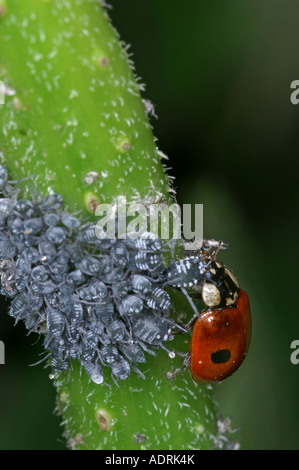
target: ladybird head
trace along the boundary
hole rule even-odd
[[[220,260],[214,260],[209,265],[206,272],[204,281],[201,288],[201,293],[202,299],[207,306],[208,307],[214,307],[218,308],[227,307],[234,305],[238,298],[239,287],[238,282],[231,270],[225,266]]]

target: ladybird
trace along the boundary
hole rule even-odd
[[[194,381],[199,382],[217,382],[226,378],[236,371],[243,361],[247,353],[249,345],[251,332],[251,316],[249,300],[246,292],[238,288],[238,293],[234,290],[231,297],[226,297],[226,306],[215,308],[213,306],[216,302],[211,302],[213,305],[205,309],[195,321],[191,337],[190,366],[191,375]],[[226,270],[225,277],[232,279],[230,271]],[[214,299],[219,297],[218,293],[211,297]],[[221,300],[218,303],[220,306],[223,302]]]

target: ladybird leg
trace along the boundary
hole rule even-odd
[[[196,320],[200,315],[197,308],[192,299],[184,287],[181,287],[181,290],[189,302],[194,312],[194,314],[192,318],[190,320],[185,326],[186,330],[190,330]]]

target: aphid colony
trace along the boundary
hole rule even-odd
[[[145,362],[144,350],[155,355],[154,348],[161,347],[166,349],[162,342],[171,339],[172,320],[168,315],[172,305],[164,285],[179,286],[189,261],[173,263],[167,269],[163,256],[165,248],[161,240],[149,231],[135,240],[129,237],[124,240],[112,239],[99,240],[96,236],[94,224],[81,225],[80,219],[62,210],[62,197],[58,194],[50,194],[44,197],[28,199],[19,199],[17,186],[9,182],[6,167],[0,164],[0,188],[2,195],[0,199],[0,261],[1,293],[12,299],[9,313],[17,322],[22,320],[29,331],[44,335],[44,343],[53,371],[67,371],[71,366],[71,359],[78,359],[95,383],[102,383],[104,379],[103,366],[111,367],[112,377],[126,380],[132,368],[138,371],[136,364]],[[196,269],[203,269],[203,264],[196,259],[190,259],[192,278]]]

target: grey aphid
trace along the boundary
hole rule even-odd
[[[120,350],[130,361],[138,363],[142,363],[146,362],[146,360],[144,354],[142,350],[137,344],[133,343],[122,343],[118,346]]]
[[[79,324],[82,322],[83,318],[83,308],[77,296],[73,295],[66,295],[63,300],[66,314],[67,314],[68,319],[72,322]]]
[[[110,340],[114,343],[124,340],[126,333],[125,325],[119,320],[115,320],[106,325],[106,329],[107,333],[109,336]]]
[[[64,214],[61,218],[62,223],[68,228],[72,230],[80,227],[80,221],[75,217],[68,214]]]
[[[49,277],[49,271],[43,265],[39,265],[39,266],[34,267],[31,272],[31,278],[35,281],[39,282],[40,281],[42,282],[47,280]]]
[[[170,308],[171,306],[171,302],[170,298],[168,294],[164,289],[157,287],[155,287],[146,299],[146,303],[151,309],[163,312],[167,312]]]
[[[109,303],[101,304],[97,304],[95,307],[95,313],[97,318],[105,325],[106,325],[111,322],[114,317],[115,313],[114,311],[114,307],[113,303]]]
[[[76,270],[71,272],[67,275],[66,280],[67,283],[74,286],[78,286],[84,283],[85,279],[85,277],[82,272],[78,269]]]
[[[47,308],[46,310],[46,314],[47,328],[49,332],[49,334],[54,336],[56,337],[61,335],[64,329],[65,325],[65,318],[62,313],[58,310]]]
[[[22,232],[23,228],[23,222],[22,218],[14,215],[10,216],[9,216],[7,220],[7,226],[10,231],[14,234],[19,234]]]
[[[55,213],[46,213],[44,216],[44,220],[45,224],[49,227],[53,227],[57,225],[59,225],[58,224],[60,220],[59,216]]]
[[[95,364],[91,362],[86,362],[88,363],[84,363],[84,367],[86,371],[90,377],[93,382],[97,384],[101,384],[103,381],[103,372],[99,364]]]
[[[54,245],[49,241],[43,239],[38,243],[38,247],[40,255],[40,259],[42,262],[51,263],[55,258],[57,254],[57,252]]]
[[[9,314],[17,320],[17,321],[24,316],[28,308],[28,298],[26,294],[24,293],[18,293],[14,298],[11,303],[9,311]]]
[[[11,200],[13,199],[5,198],[0,198],[0,215],[7,216],[11,213],[15,205],[15,201]]]
[[[94,331],[90,330],[89,330],[83,335],[83,339],[91,349],[96,349],[99,341],[99,337],[98,336]]]
[[[150,280],[144,276],[137,274],[132,276],[132,290],[137,293],[144,294],[146,294],[150,292],[152,288],[152,284]]]
[[[91,243],[95,243],[99,240],[98,239],[96,236],[96,226],[93,224],[91,224],[87,226],[80,229],[76,235],[76,240],[80,242],[89,244]]]
[[[169,321],[168,321],[162,317],[158,317],[150,312],[143,313],[145,314],[140,314],[134,318],[134,322],[132,322],[132,331],[135,336],[146,343],[153,345],[161,345],[162,341],[166,341],[169,337],[171,330]]]
[[[118,307],[121,316],[126,315],[134,315],[138,314],[142,311],[143,307],[143,300],[139,297],[136,295],[129,295],[124,299]]]
[[[55,245],[59,245],[64,242],[66,238],[66,234],[62,227],[51,227],[46,231],[46,235],[49,241]]]
[[[63,246],[57,253],[57,255],[56,259],[57,263],[63,265],[67,265],[69,263],[70,259],[68,254],[65,250]]]
[[[0,240],[0,259],[10,259],[14,257],[16,253],[16,248],[10,241],[6,240]]]
[[[82,287],[79,291],[78,293],[80,298],[81,298],[86,301],[96,301],[100,302],[104,300],[108,293],[106,285],[101,281],[94,279],[85,287]]]
[[[61,372],[68,370],[69,366],[69,361],[59,358],[57,358],[53,356],[51,359],[51,365],[52,369],[56,371]]]
[[[36,282],[36,281],[31,283],[31,287],[34,292],[40,294],[48,294],[52,292],[56,289],[56,284],[50,279],[43,282]]]
[[[161,239],[155,234],[151,232],[143,232],[140,237],[135,238],[131,238],[129,233],[125,239],[125,243],[132,248],[139,250],[143,250],[149,252],[161,252],[163,248],[163,243]]]
[[[158,267],[162,260],[161,255],[157,253],[153,253],[144,251],[139,251],[135,254],[134,261],[135,265],[137,269],[143,271],[147,270],[152,271],[156,268]]]
[[[100,350],[100,354],[103,361],[108,364],[112,364],[120,358],[117,347],[110,344],[108,345],[104,345]]]
[[[127,247],[121,242],[117,242],[113,247],[111,251],[112,258],[114,262],[115,265],[121,268],[125,268],[128,264],[129,260],[129,253]]]
[[[84,342],[81,346],[81,362],[82,364],[86,364],[90,362],[94,359],[95,355],[95,350],[85,343]]]
[[[71,261],[74,263],[79,263],[82,259],[84,255],[82,248],[76,243],[70,243],[72,244],[67,244],[65,247],[65,249],[69,256]]]
[[[192,257],[185,258],[173,263],[167,268],[166,272],[167,278],[165,281],[164,285],[168,285],[174,287],[190,287],[199,282],[203,279],[206,271],[207,265],[201,257],[190,256]]]
[[[38,204],[38,207],[43,211],[47,211],[53,209],[57,209],[60,207],[63,202],[63,197],[59,194],[55,194],[57,193],[48,195],[41,200]]]
[[[34,235],[38,234],[41,230],[43,226],[43,222],[42,218],[38,217],[39,218],[32,218],[24,221],[24,234],[27,235]]]
[[[66,264],[61,264],[56,261],[55,261],[49,265],[51,273],[53,273],[57,279],[63,279],[63,274],[65,274],[68,270],[68,265]]]
[[[91,256],[84,256],[80,262],[78,263],[77,268],[81,270],[84,274],[93,275],[94,275],[100,272],[102,268],[102,263],[97,259]]]
[[[26,247],[22,252],[22,257],[29,263],[37,263],[39,259],[40,256],[38,251],[36,248],[32,247]]]
[[[31,210],[34,209],[34,206],[32,202],[27,199],[21,199],[17,201],[15,205],[14,212],[16,212],[23,216],[27,213],[27,211],[31,209]]]
[[[127,281],[123,281],[121,282],[117,282],[112,284],[111,287],[113,294],[114,299],[116,300],[120,300],[126,297],[127,296],[130,289],[130,286]]]
[[[120,360],[116,362],[113,363],[111,369],[112,367],[112,373],[116,378],[124,380],[130,375],[130,366],[128,362],[125,359],[121,358],[120,359]]]
[[[125,275],[125,271],[122,268],[118,267],[112,268],[112,270],[108,263],[106,266],[105,265],[101,274],[101,278],[105,283],[109,284],[118,283],[122,281]]]

